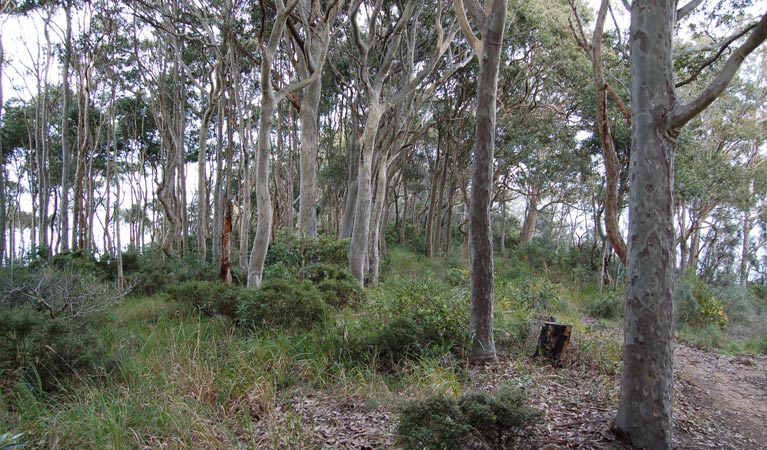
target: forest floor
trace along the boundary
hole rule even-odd
[[[678,342],[676,349],[674,432],[674,449],[730,449],[747,450],[767,448],[767,357],[760,355],[727,356],[712,350],[698,349]],[[513,384],[525,386],[531,406],[543,411],[543,418],[510,448],[525,449],[631,449],[610,432],[608,424],[615,416],[620,378],[619,370],[610,373],[577,363],[558,368],[519,356],[501,355],[497,364],[468,370],[464,386],[469,389],[492,392],[502,385]],[[362,392],[297,392],[285,397],[279,405],[260,421],[260,448],[280,448],[286,445],[298,448],[321,448],[369,450],[395,447],[394,438],[398,405],[415,395],[406,388],[397,393],[390,392],[382,397]],[[285,435],[277,430],[303,428],[303,442],[280,442]],[[606,338],[616,338],[616,333],[612,332]]]

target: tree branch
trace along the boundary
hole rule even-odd
[[[702,0],[692,0],[680,8],[676,12],[676,21],[679,22],[692,12],[696,8],[704,1]]]
[[[695,80],[704,69],[717,61],[728,47],[735,41],[743,36],[757,26],[755,22],[744,29],[730,36],[720,43],[713,44],[705,47],[689,48],[682,51],[674,56],[674,58],[687,55],[699,51],[709,51],[719,48],[716,54],[702,62],[694,71],[691,76],[675,85],[677,88],[688,84]]]
[[[482,53],[482,42],[473,31],[466,15],[463,0],[453,0],[453,2],[458,18],[460,26],[469,44],[478,60],[481,59]]]
[[[733,53],[727,60],[722,70],[713,81],[698,97],[688,104],[677,107],[674,112],[671,118],[671,127],[680,128],[710,105],[715,99],[719,97],[733,79],[745,58],[767,39],[767,13],[765,13],[742,45],[736,49]]]

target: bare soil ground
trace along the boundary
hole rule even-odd
[[[688,414],[698,412],[713,424],[713,429],[688,448],[767,449],[767,357],[760,355],[748,355],[728,356],[709,350],[698,349],[677,343],[675,355],[677,378],[677,401]],[[679,427],[680,419],[676,419]]]
[[[674,431],[674,449],[733,449],[744,450],[767,449],[767,357],[756,355],[726,356],[711,350],[702,350],[677,343],[676,351]],[[531,428],[528,434],[513,446],[519,449],[630,449],[608,431],[608,423],[614,417],[617,405],[620,374],[616,371],[604,374],[604,369],[576,363],[557,368],[535,361],[502,356],[497,364],[468,370],[468,388],[490,391],[509,383],[525,386],[532,405],[544,412],[543,420]],[[391,394],[386,398],[358,393],[352,395],[329,392],[294,392],[281,400],[279,405],[261,419],[256,429],[261,448],[294,448],[371,450],[394,448],[394,435],[397,420],[396,405],[410,397],[412,393]],[[288,430],[301,428],[300,439],[288,438]],[[287,438],[294,442],[281,442]]]

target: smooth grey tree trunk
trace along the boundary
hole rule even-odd
[[[313,239],[317,237],[317,170],[318,136],[319,105],[321,97],[321,80],[318,79],[304,89],[301,105],[300,117],[301,123],[301,132],[299,166],[299,208],[298,231],[299,237]],[[322,51],[322,45],[311,41],[310,45],[312,56]]]
[[[304,88],[319,78],[327,51],[328,33],[327,27],[323,29],[325,46],[311,76],[281,89],[275,94],[271,81],[273,61],[285,29],[288,16],[297,4],[299,0],[292,0],[286,4],[283,0],[275,0],[276,12],[273,25],[266,44],[262,42],[261,85],[262,89],[260,126],[258,134],[258,146],[255,176],[257,204],[257,218],[256,231],[248,265],[247,286],[252,288],[260,286],[262,281],[264,265],[269,244],[272,218],[272,208],[271,195],[269,189],[269,168],[271,153],[271,139],[273,116],[277,103],[291,93]]]
[[[272,218],[272,204],[269,189],[269,170],[271,151],[271,138],[273,117],[276,103],[271,81],[272,59],[280,38],[270,37],[270,45],[262,51],[261,80],[262,91],[261,98],[260,121],[259,125],[255,183],[257,208],[257,222],[254,240],[250,255],[247,276],[247,286],[252,288],[260,286],[262,281],[264,264],[269,243]],[[285,27],[283,22],[274,26]],[[283,30],[279,29],[279,35],[281,36]],[[272,34],[277,32],[273,29]]]
[[[339,233],[339,239],[346,239],[351,237],[353,228],[357,195],[358,182],[355,176],[347,187],[344,210]]]
[[[479,17],[477,21],[483,24],[481,44],[476,45],[476,37],[464,23],[462,27],[472,47],[480,49],[480,53],[476,55],[480,62],[480,70],[477,91],[476,126],[470,212],[470,256],[471,290],[470,327],[471,339],[470,360],[474,364],[497,360],[493,331],[493,304],[494,300],[493,257],[493,246],[490,216],[491,199],[493,190],[493,156],[495,143],[497,86],[507,8],[507,0],[494,0],[486,3],[485,17]],[[455,0],[459,15],[464,14],[462,2]]]
[[[70,247],[69,242],[69,215],[70,165],[70,154],[69,123],[68,112],[71,99],[69,76],[71,57],[72,34],[71,17],[71,5],[70,1],[66,1],[64,5],[65,17],[65,36],[62,75],[63,98],[62,96],[62,119],[61,144],[62,148],[61,187],[61,199],[59,216],[60,232],[60,246],[62,252],[68,251]]]
[[[742,234],[741,253],[739,276],[740,285],[745,287],[748,283],[749,261],[749,236],[751,229],[751,199],[753,198],[754,188],[754,181],[752,179],[749,185],[748,194],[743,212]]]
[[[538,204],[539,194],[533,192],[529,197],[526,212],[521,230],[519,244],[520,248],[524,247],[532,241],[539,213]]]
[[[382,106],[377,92],[372,90],[368,92],[369,98],[369,107],[367,119],[363,133],[360,154],[360,161],[357,182],[357,193],[349,256],[350,270],[363,288],[368,251],[368,244],[370,233],[370,226],[372,199],[372,173],[373,151],[382,113]]]
[[[0,267],[11,259],[6,257],[6,246],[7,224],[6,194],[7,188],[4,150],[2,144],[2,139],[0,139]],[[3,94],[3,86],[2,82],[3,78],[4,52],[2,41],[2,33],[0,30],[0,123],[2,123],[2,116],[4,103]]]

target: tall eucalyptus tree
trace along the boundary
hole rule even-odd
[[[741,44],[734,49],[712,82],[699,94],[684,104],[677,99],[674,77],[672,41],[677,14],[677,2],[673,0],[634,0],[631,11],[631,91],[632,143],[630,169],[628,262],[627,267],[627,303],[625,316],[623,366],[619,406],[614,429],[638,448],[668,449],[672,447],[671,431],[672,415],[674,326],[673,299],[675,269],[673,214],[674,203],[673,180],[675,151],[681,129],[722,94],[736,74],[745,58],[767,38],[767,13],[752,27]]]
[[[507,11],[507,0],[494,0],[486,2],[484,8],[475,0],[453,0],[462,29],[480,65],[477,93],[476,128],[470,212],[470,255],[471,289],[470,328],[472,338],[470,357],[473,364],[497,360],[493,331],[494,280],[493,275],[493,244],[490,217],[491,197],[493,190],[493,153],[495,145],[496,121],[496,106],[498,78]],[[479,29],[481,38],[476,35],[469,21],[469,17]]]
[[[257,210],[256,232],[250,255],[247,273],[247,286],[252,287],[259,287],[262,281],[264,265],[269,244],[272,225],[272,205],[269,187],[269,169],[271,153],[271,138],[273,117],[277,104],[291,94],[311,85],[320,75],[328,48],[329,42],[327,27],[321,27],[323,47],[322,54],[317,59],[312,75],[282,88],[275,92],[272,72],[274,60],[287,25],[289,16],[297,6],[299,0],[291,0],[287,3],[281,0],[276,0],[274,4],[274,15],[268,37],[264,39],[266,31],[266,4],[261,2],[262,18],[262,29],[259,38],[261,53],[261,104],[255,179]]]

